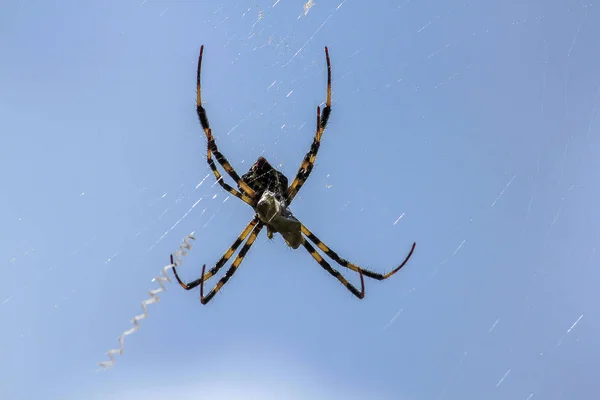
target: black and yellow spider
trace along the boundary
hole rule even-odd
[[[175,277],[184,289],[189,290],[200,285],[200,295],[202,304],[207,304],[235,273],[263,227],[267,226],[267,236],[271,239],[274,233],[280,233],[288,245],[296,250],[301,244],[323,268],[342,283],[347,289],[360,299],[364,298],[364,284],[363,275],[378,280],[384,280],[393,275],[405,265],[413,253],[416,243],[414,243],[404,261],[396,268],[387,274],[383,274],[364,269],[340,257],[291,214],[288,207],[309,176],[314,165],[322,135],[326,127],[331,110],[331,68],[327,46],[325,50],[327,66],[327,91],[326,104],[321,115],[320,105],[317,109],[316,132],[312,146],[304,158],[296,176],[288,187],[288,179],[280,172],[274,169],[265,158],[259,157],[247,173],[240,178],[231,165],[219,151],[215,142],[201,98],[201,85],[200,81],[203,47],[201,45],[197,70],[197,114],[208,141],[207,152],[207,161],[219,184],[228,192],[251,206],[255,212],[254,216],[238,237],[212,269],[205,273],[205,264],[202,269],[202,276],[187,285],[182,281],[173,267]],[[350,283],[322,257],[306,238],[312,242],[326,255],[340,265],[359,273],[361,284],[361,291]],[[216,274],[231,257],[246,238],[248,238],[225,275],[205,297],[203,291],[204,282]],[[239,191],[225,183],[214,162],[212,154],[228,174],[237,184]]]

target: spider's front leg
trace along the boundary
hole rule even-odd
[[[401,264],[391,271],[384,274],[372,271],[358,266],[340,257],[337,253],[332,250],[302,224],[301,230],[306,239],[302,243],[305,248],[318,263],[333,276],[337,279],[350,291],[357,297],[361,299],[364,297],[364,288],[363,275],[378,280],[384,280],[390,277],[400,270],[408,261],[412,255],[416,245],[414,242],[410,251]],[[312,242],[326,255],[340,265],[351,270],[358,272],[360,276],[362,288],[360,292],[342,276],[338,271],[331,267],[317,251],[308,241],[309,240]]]
[[[344,267],[360,273],[370,278],[378,280],[384,280],[390,277],[399,271],[403,267],[404,267],[412,255],[416,246],[416,242],[413,243],[409,252],[401,264],[392,270],[384,274],[372,271],[358,266],[341,257],[324,243],[303,224],[301,226],[302,234],[312,242],[330,258],[340,265]]]
[[[317,120],[316,133],[310,149],[304,158],[295,178],[287,191],[287,203],[289,206],[300,189],[308,178],[313,168],[320,145],[321,138],[327,124],[331,111],[331,71],[330,60],[327,47],[325,47],[326,60],[327,64],[327,90],[326,105],[322,113],[320,107],[317,107]]]
[[[241,249],[231,266],[226,272],[225,276],[222,277],[208,294],[204,297],[204,280],[201,280],[200,287],[200,300],[203,305],[207,304],[220,290],[229,280],[234,274],[236,272],[247,253],[250,249],[264,225],[263,223],[259,221],[252,231],[247,241]],[[205,266],[203,266],[202,274],[204,277]]]
[[[361,286],[360,292],[355,286],[350,283],[342,276],[340,272],[333,268],[331,266],[314,248],[307,240],[303,240],[302,244],[313,258],[317,261],[319,265],[346,287],[350,292],[360,299],[364,299],[365,293],[364,280],[362,270],[356,270],[359,274]]]
[[[175,278],[184,290],[191,290],[198,286],[216,274],[227,262],[235,252],[240,245],[244,242],[259,222],[258,216],[255,216],[247,225],[230,247],[227,250],[218,261],[214,267],[205,274],[203,270],[201,277],[189,283],[183,282],[179,276],[176,266],[172,268]],[[171,255],[171,264],[175,265],[173,259],[173,255]]]
[[[197,106],[196,110],[199,119],[208,141],[207,146],[207,161],[216,178],[218,183],[227,191],[233,195],[239,198],[251,206],[255,206],[255,200],[256,194],[254,190],[243,181],[225,157],[219,152],[210,127],[206,111],[202,105],[201,94],[201,70],[203,50],[203,44],[200,49],[197,71]],[[219,172],[212,158],[213,153],[217,160],[234,181],[236,182],[241,191],[241,193],[227,184]]]

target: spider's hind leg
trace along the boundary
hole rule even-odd
[[[197,106],[196,110],[199,119],[208,141],[207,148],[207,161],[216,178],[218,183],[227,191],[252,206],[254,205],[254,199],[256,195],[255,191],[243,181],[225,157],[219,152],[210,127],[206,111],[202,105],[201,92],[201,70],[203,51],[203,44],[200,49],[197,71]],[[225,170],[230,177],[236,182],[240,189],[241,193],[225,183],[212,158],[213,153],[217,160]]]
[[[327,90],[326,105],[322,113],[320,107],[317,107],[317,114],[316,133],[310,149],[304,158],[295,178],[287,191],[287,203],[290,204],[300,189],[308,178],[313,168],[320,145],[321,138],[327,124],[331,111],[331,68],[328,50],[326,46],[325,48],[327,67]]]

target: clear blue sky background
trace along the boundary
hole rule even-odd
[[[599,253],[600,48],[599,5],[596,1],[379,1],[318,1],[303,17],[303,1],[72,1],[8,0],[0,12],[0,217],[0,398],[5,399],[321,399],[595,399],[600,366]],[[99,372],[97,365],[113,347],[156,283],[151,283],[187,234],[195,230],[197,241],[180,269],[186,279],[198,278],[203,263],[214,264],[253,215],[250,208],[218,187],[205,161],[206,141],[195,114],[195,71],[199,45],[205,44],[203,96],[219,146],[241,175],[262,154],[292,178],[313,138],[316,106],[325,100],[325,44],[330,48],[333,73],[333,111],[313,173],[292,207],[295,215],[343,257],[382,272],[400,262],[415,240],[416,252],[404,270],[385,282],[366,280],[366,298],[360,302],[316,264],[305,250],[291,251],[278,236],[271,243],[263,232],[237,273],[207,307],[200,304],[198,290],[186,292],[172,282],[136,333],[125,339],[125,352],[111,370]],[[343,270],[348,278],[358,284],[357,275]]]

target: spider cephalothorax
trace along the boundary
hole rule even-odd
[[[327,46],[325,50],[327,66],[327,95],[323,114],[317,106],[316,133],[310,149],[304,158],[292,183],[288,187],[288,180],[285,175],[271,166],[265,158],[260,157],[247,172],[240,178],[231,165],[218,149],[213,136],[204,107],[202,106],[200,81],[203,47],[201,45],[197,71],[197,114],[208,141],[207,148],[207,161],[218,182],[226,191],[245,202],[253,208],[255,215],[228,250],[224,253],[215,266],[205,273],[205,264],[202,269],[202,276],[187,285],[179,277],[174,267],[175,278],[186,291],[199,286],[202,305],[208,303],[213,297],[234,274],[263,227],[267,226],[267,236],[272,239],[274,233],[280,233],[290,247],[295,249],[302,245],[325,270],[337,279],[351,292],[360,299],[364,298],[364,284],[363,275],[378,280],[387,279],[401,269],[406,263],[413,253],[416,243],[413,243],[410,251],[402,263],[393,270],[385,274],[378,273],[360,267],[340,257],[317,237],[290,212],[289,206],[312,171],[319,148],[322,135],[326,127],[331,110],[331,68]],[[361,284],[360,291],[335,270],[309,242],[315,243],[319,250],[340,265],[359,273]],[[217,273],[245,240],[244,244],[225,275],[205,297],[203,291],[203,283]],[[238,191],[225,183],[212,158],[213,154],[226,173],[237,183]]]

